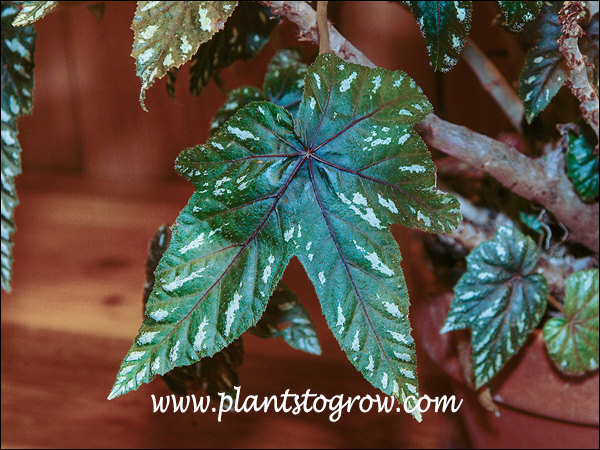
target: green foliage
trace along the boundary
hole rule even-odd
[[[536,19],[542,7],[543,1],[498,1],[500,8],[503,13],[506,27],[511,31],[516,33],[522,30],[526,23],[530,22]]]
[[[252,2],[242,2],[227,22],[224,29],[218,33],[208,42],[200,47],[197,53],[193,56],[190,67],[190,92],[195,95],[199,94],[219,69],[230,66],[237,60],[247,60],[255,56],[269,39],[271,33],[277,22],[270,13],[270,9]]]
[[[584,201],[593,201],[598,197],[599,191],[599,160],[594,148],[596,139],[593,133],[589,133],[583,132],[578,134],[570,131],[567,137],[568,149],[566,155],[566,161],[568,176],[572,181],[575,189],[580,198]]]
[[[534,26],[538,39],[526,55],[524,66],[521,73],[519,82],[520,86],[519,93],[525,108],[525,115],[527,120],[530,124],[536,116],[547,107],[550,102],[568,78],[568,70],[564,58],[560,52],[557,41],[561,34],[561,29],[558,19],[558,11],[563,3],[557,2],[546,2],[543,6],[539,17]]]
[[[249,329],[251,333],[259,337],[266,338],[272,338],[281,337],[293,348],[313,354],[320,355],[321,351],[316,331],[314,325],[305,309],[299,302],[297,297],[282,280],[280,281],[272,295],[265,311],[257,325]]]
[[[543,276],[534,272],[538,258],[538,250],[534,241],[520,232],[517,228],[501,226],[491,241],[484,242],[473,250],[467,258],[467,272],[461,277],[454,290],[455,294],[442,332],[470,328],[472,332],[473,364],[475,383],[478,388],[489,381],[521,347],[529,334],[541,320],[546,309],[548,292],[547,283]]]
[[[186,395],[189,386],[200,388],[209,394],[213,400],[219,400],[218,393],[223,392],[235,396],[234,387],[240,385],[237,369],[243,362],[244,351],[241,337],[211,357],[203,358],[187,366],[177,367],[161,376],[172,391],[180,395]],[[248,330],[258,337],[267,338],[281,337],[293,348],[315,354],[321,353],[316,330],[307,312],[299,302],[296,295],[281,281],[270,298],[267,308],[257,325]],[[143,300],[145,308],[155,283],[155,271],[162,256],[168,247],[170,239],[170,233],[167,225],[162,225],[150,242],[146,267],[146,281]]]
[[[15,177],[21,173],[21,148],[18,141],[17,121],[20,116],[31,113],[33,104],[33,57],[36,35],[33,26],[14,27],[12,23],[19,11],[19,5],[15,2],[2,2],[1,9],[2,30],[1,49],[1,81],[2,85],[1,98],[1,213],[0,243],[1,255],[1,287],[6,291],[10,291],[12,272],[12,235],[16,229],[14,221],[14,210],[18,203],[15,182]]]
[[[275,54],[268,68],[262,90],[252,87],[244,87],[235,89],[230,92],[225,103],[216,113],[210,127],[211,134],[220,127],[241,108],[251,102],[265,100],[285,108],[295,118],[302,95],[304,84],[304,78],[307,69],[305,64],[299,62],[299,54],[286,49]]]
[[[567,317],[550,319],[545,324],[543,332],[549,354],[559,370],[569,375],[582,375],[589,371],[598,369],[599,353],[599,269],[575,272],[566,280],[566,293],[564,301],[564,309]]]
[[[139,1],[137,7],[131,27],[134,32],[134,41],[131,55],[136,59],[136,71],[142,82],[140,94],[140,103],[144,109],[145,91],[153,84],[155,79],[160,79],[172,68],[179,67],[191,58],[202,44],[210,40],[214,34],[223,28],[225,22],[231,15],[237,5],[238,1],[221,1],[217,2],[199,1],[159,1],[155,2]]]
[[[267,102],[253,102],[240,110],[202,146],[186,149],[177,159],[176,167],[197,189],[173,226],[171,242],[156,271],[156,281],[140,331],[123,362],[109,399],[128,392],[177,366],[185,366],[221,350],[259,320],[290,258],[297,255],[314,285],[328,323],[350,360],[376,388],[402,399],[409,394],[417,394],[414,345],[408,319],[409,300],[400,265],[400,253],[388,227],[393,222],[434,232],[450,232],[460,220],[457,200],[435,190],[435,170],[425,144],[411,127],[431,112],[431,106],[416,84],[405,74],[346,63],[332,54],[320,55],[306,73],[304,91],[295,121],[285,109]]]
[[[14,19],[12,23],[13,26],[20,26],[29,25],[42,18],[51,10],[58,5],[58,1],[23,1],[21,6],[22,8]],[[17,4],[19,2],[12,2],[13,4]]]
[[[447,72],[456,64],[470,30],[472,10],[472,1],[409,1],[406,2],[417,21],[424,36],[432,67],[437,71]]]

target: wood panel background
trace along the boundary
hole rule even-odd
[[[72,7],[51,14],[37,25],[34,114],[19,121],[20,137],[24,153],[24,174],[16,181],[21,201],[16,213],[15,257],[13,293],[2,295],[2,448],[49,447],[311,447],[315,448],[442,447],[465,444],[456,416],[428,414],[420,425],[404,414],[387,415],[351,413],[334,425],[323,415],[231,414],[219,425],[214,417],[189,414],[152,415],[149,395],[168,393],[160,380],[112,402],[105,400],[120,362],[140,324],[141,300],[147,242],[161,223],[173,221],[193,190],[175,175],[172,162],[183,148],[205,142],[209,121],[226,96],[211,82],[198,98],[187,93],[187,68],[181,71],[176,101],[167,97],[162,79],[147,92],[147,113],[138,104],[139,85],[130,51],[133,32],[129,28],[135,7],[135,2],[107,2],[104,20],[99,24],[85,7]],[[441,116],[493,136],[509,125],[462,61],[448,74],[436,77],[429,66],[424,43],[413,17],[393,2],[330,2],[330,16],[343,33],[376,63],[388,69],[403,69],[419,83]],[[241,370],[244,393],[263,395],[278,394],[288,388],[299,393],[308,388],[323,395],[375,393],[349,363],[324,322],[314,290],[300,266],[294,261],[284,276],[307,306],[322,338],[323,356],[313,357],[292,351],[279,341],[246,340],[246,362]],[[515,79],[519,66],[510,66],[506,48],[515,49],[508,36],[490,24],[496,12],[495,2],[476,2],[472,36],[510,78]],[[265,66],[276,49],[269,43],[254,61],[238,62],[222,74],[228,88],[262,84]],[[443,378],[419,350],[420,381],[426,392],[451,393]],[[296,46],[294,27],[283,22],[279,36],[282,46]],[[395,229],[401,247],[406,248],[415,239],[409,231]],[[418,301],[421,286],[412,286],[410,270],[418,270],[418,265],[405,269],[413,301]],[[314,54],[316,47],[302,43],[306,55]]]

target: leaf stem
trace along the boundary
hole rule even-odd
[[[548,300],[550,304],[551,304],[558,310],[567,318],[567,314],[562,304],[551,294],[548,295]]]
[[[327,15],[327,9],[328,1],[317,1],[317,25],[319,36],[319,54],[328,53],[330,50],[330,46],[329,27]]]

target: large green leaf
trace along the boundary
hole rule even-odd
[[[377,387],[400,398],[417,393],[414,346],[408,318],[409,300],[400,265],[400,253],[388,227],[393,222],[434,232],[450,232],[461,220],[456,199],[435,190],[435,170],[427,148],[411,125],[424,119],[432,108],[418,86],[405,74],[346,63],[331,53],[320,55],[305,76],[305,89],[295,122],[285,109],[267,102],[254,102],[239,110],[205,145],[187,149],[177,159],[176,168],[197,187],[173,228],[173,238],[156,271],[157,280],[139,333],[121,367],[110,398],[129,391],[176,366],[186,365],[200,358],[214,354],[258,321],[292,254],[298,257],[317,291],[328,324],[353,364]]]
[[[234,396],[234,387],[240,384],[237,369],[242,363],[244,354],[242,337],[241,337],[211,357],[203,358],[187,366],[175,367],[161,377],[174,393],[185,396],[189,387],[204,389],[214,400],[219,400],[218,393],[223,392]],[[256,326],[249,330],[254,334],[263,338],[282,337],[291,347],[311,353],[320,354],[321,350],[315,328],[307,312],[298,301],[296,295],[281,281],[270,298],[267,309]],[[170,239],[170,233],[167,225],[162,225],[149,244],[148,256],[146,264],[146,283],[144,287],[143,303],[145,308],[155,283],[155,271],[162,256],[168,247]]]
[[[448,71],[456,64],[470,30],[472,10],[472,1],[407,1],[409,6],[419,25],[425,40],[430,57],[431,66],[435,69],[444,72]]]
[[[264,338],[272,338],[281,337],[293,348],[317,355],[321,355],[321,350],[314,325],[307,312],[298,300],[297,297],[282,280],[277,286],[271,297],[264,313],[257,325],[249,329],[252,334]]]
[[[263,86],[263,91],[254,87],[244,87],[235,89],[230,92],[224,104],[216,113],[210,127],[211,133],[220,127],[242,107],[253,101],[266,100],[283,107],[295,118],[301,100],[304,84],[304,78],[307,70],[306,65],[300,62],[296,53],[288,50],[283,50],[275,54],[268,67]]]
[[[546,309],[548,292],[547,283],[543,276],[534,271],[539,257],[537,246],[533,240],[520,232],[517,228],[501,226],[491,241],[484,242],[473,250],[467,257],[467,272],[461,277],[454,290],[455,294],[442,332],[468,328],[472,329],[473,369],[476,387],[479,387],[488,382],[523,345],[527,337],[542,318]]]
[[[567,171],[576,191],[582,200],[587,201],[592,201],[598,197],[599,191],[599,163],[598,156],[595,152],[595,136],[591,133],[587,133],[583,132],[579,134],[570,131],[567,138],[568,142],[568,150],[566,154],[566,159]]]
[[[38,20],[44,17],[47,13],[58,5],[58,1],[23,1],[21,6],[22,8],[12,22],[13,26],[20,26],[29,25]]]
[[[172,68],[179,67],[191,58],[202,44],[211,39],[213,35],[223,28],[225,22],[231,15],[237,5],[238,1],[220,1],[216,2],[202,1],[139,1],[136,10],[131,27],[134,32],[134,41],[131,55],[136,59],[136,71],[142,82],[140,94],[140,103],[144,109],[145,91],[153,84],[155,79],[160,79]]]
[[[580,271],[569,276],[566,282],[566,293],[564,302],[565,318],[554,318],[547,321],[543,331],[545,341],[549,353],[558,368],[563,372],[570,375],[582,375],[587,372],[598,369],[599,353],[599,273],[598,269]]]
[[[1,81],[2,85],[1,98],[1,213],[0,245],[1,249],[1,288],[8,292],[11,286],[12,248],[12,236],[15,230],[14,215],[14,210],[18,203],[15,185],[15,177],[21,173],[21,148],[18,141],[17,121],[20,116],[31,113],[32,109],[33,83],[33,57],[36,35],[33,26],[14,27],[12,23],[19,10],[19,6],[14,2],[2,2],[1,9],[2,34],[1,45]]]
[[[202,45],[192,59],[190,67],[190,92],[195,95],[199,94],[219,69],[227,67],[237,60],[247,60],[256,55],[268,40],[271,32],[277,22],[270,13],[270,9],[252,2],[242,2],[225,25],[225,28],[206,44]]]
[[[503,12],[505,24],[511,32],[520,32],[527,23],[536,19],[542,7],[543,1],[498,1],[500,8]]]
[[[520,86],[519,93],[525,108],[525,115],[527,120],[530,124],[536,116],[547,107],[550,102],[568,78],[568,70],[564,58],[560,52],[557,41],[561,34],[561,27],[558,21],[558,12],[562,6],[562,2],[545,2],[540,14],[535,24],[535,29],[538,36],[538,40],[526,55],[524,66],[521,73],[519,82]]]

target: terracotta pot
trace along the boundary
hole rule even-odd
[[[449,308],[452,293],[447,293],[434,297],[421,296],[413,305],[411,313],[416,338],[430,358],[450,376],[458,398],[465,399],[460,410],[474,447],[483,448],[599,448],[599,380],[598,371],[584,377],[566,377],[557,371],[547,355],[541,332],[535,331],[524,347],[490,383],[490,390],[500,412],[498,417],[481,406],[474,391],[465,383],[459,363],[454,333],[439,334]]]

